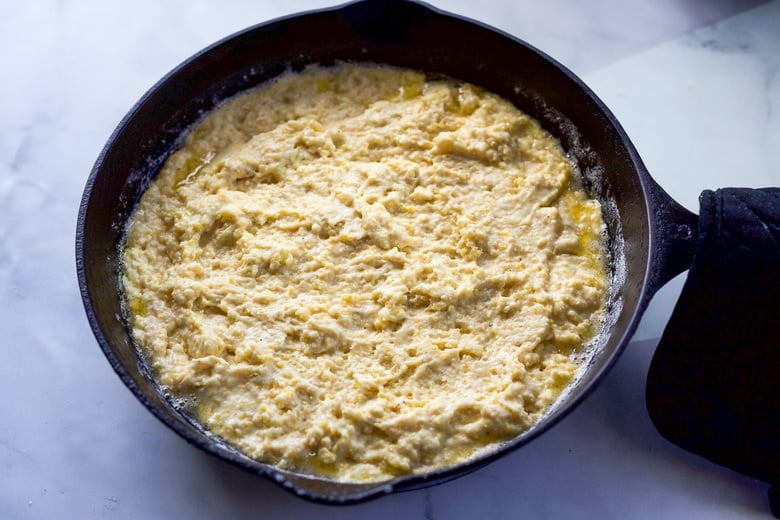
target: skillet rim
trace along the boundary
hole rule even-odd
[[[85,258],[90,254],[86,228],[95,184],[102,171],[105,160],[115,142],[126,130],[130,122],[141,113],[150,97],[189,67],[213,51],[237,39],[282,23],[308,16],[326,13],[343,13],[357,6],[368,7],[388,4],[379,0],[362,0],[327,8],[310,10],[288,15],[254,25],[225,37],[199,51],[166,74],[147,91],[121,120],[99,155],[87,181],[78,214],[76,240],[76,263],[80,292],[87,317],[95,337],[114,371],[142,404],[166,425],[190,443],[251,473],[263,476],[301,497],[318,503],[342,504],[363,502],[391,492],[415,489],[445,482],[476,470],[518,448],[545,432],[564,418],[588,396],[614,365],[633,334],[652,294],[658,288],[652,286],[655,270],[650,252],[656,250],[655,239],[659,226],[651,217],[657,209],[659,195],[656,189],[661,191],[650,177],[637,152],[619,122],[599,98],[574,74],[551,57],[521,39],[478,21],[441,10],[419,1],[405,0],[395,3],[428,10],[432,16],[450,18],[496,34],[538,56],[560,72],[594,104],[618,136],[634,167],[643,199],[648,229],[647,258],[645,272],[636,306],[625,328],[616,340],[617,345],[598,368],[589,367],[589,380],[578,387],[568,400],[558,406],[553,415],[548,416],[528,431],[507,442],[495,451],[460,464],[420,475],[409,475],[381,483],[361,485],[368,488],[349,495],[338,495],[313,492],[293,483],[285,473],[277,468],[249,459],[221,446],[212,438],[195,435],[171,415],[171,411],[157,406],[137,384],[108,341],[94,307]],[[339,481],[313,478],[337,486],[344,486]]]

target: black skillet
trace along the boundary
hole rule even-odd
[[[304,498],[325,503],[351,503],[366,500],[386,493],[428,486],[466,474],[539,436],[579,404],[613,364],[630,339],[651,297],[660,286],[690,266],[696,246],[697,217],[674,201],[653,181],[621,126],[605,106],[577,77],[551,58],[518,39],[488,27],[412,1],[365,0],[330,9],[300,14],[258,25],[220,41],[189,59],[157,83],[122,120],[100,155],[87,182],[78,219],[76,249],[78,277],[88,320],[104,353],[117,374],[142,403],[165,424],[194,445],[251,472],[269,478]],[[510,99],[557,137],[583,173],[589,190],[603,202],[608,230],[612,270],[610,317],[591,365],[568,396],[541,423],[486,457],[424,475],[405,477],[380,485],[342,483],[281,470],[252,460],[204,432],[195,422],[175,408],[155,383],[131,339],[121,306],[118,273],[119,251],[126,222],[143,189],[181,139],[184,131],[222,100],[290,69],[297,70],[311,63],[330,64],[340,60],[377,62],[443,74],[481,86]]]

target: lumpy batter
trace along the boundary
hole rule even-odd
[[[578,357],[597,331],[607,291],[600,206],[586,195],[557,141],[508,101],[476,87],[451,80],[428,80],[422,73],[374,65],[344,64],[287,74],[231,100],[207,115],[166,162],[143,196],[128,228],[123,256],[123,281],[131,329],[161,384],[196,403],[192,413],[210,431],[259,461],[347,481],[378,481],[456,464],[507,441],[535,424],[578,372]]]

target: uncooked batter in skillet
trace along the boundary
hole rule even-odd
[[[578,372],[583,352],[597,331],[607,292],[602,218],[598,202],[587,197],[576,174],[556,140],[506,100],[470,85],[385,66],[345,64],[290,73],[225,103],[198,123],[150,184],[131,219],[123,255],[123,280],[131,332],[160,380],[212,432],[257,460],[346,481],[379,481],[459,463],[516,436],[536,423]]]

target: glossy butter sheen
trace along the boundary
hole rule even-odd
[[[133,334],[164,386],[194,402],[193,413],[208,429],[255,458],[284,467],[351,481],[378,481],[460,463],[531,427],[577,374],[582,351],[597,329],[607,289],[600,206],[584,194],[577,176],[557,142],[509,102],[473,86],[447,80],[427,80],[423,74],[381,66],[344,64],[288,74],[226,103],[199,123],[149,186],[133,216],[124,248],[123,279]]]

